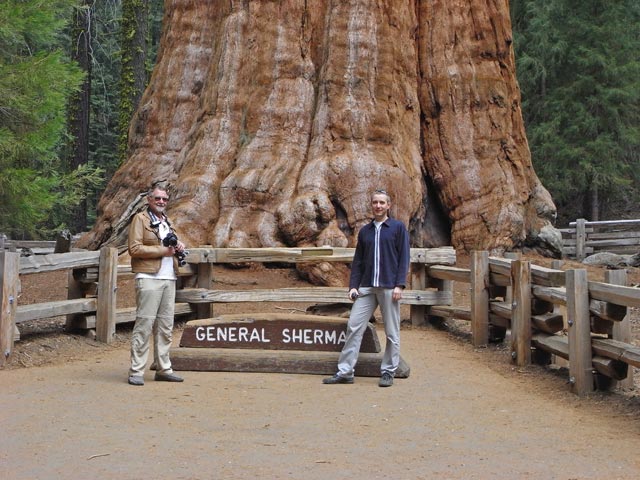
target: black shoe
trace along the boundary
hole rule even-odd
[[[155,381],[177,382],[183,382],[184,380],[183,378],[173,373],[160,373],[156,372],[154,377]]]
[[[128,377],[128,382],[130,385],[139,386],[143,386],[144,384],[144,378],[141,376],[136,376],[132,375]]]
[[[389,387],[393,385],[393,377],[390,373],[384,372],[386,373],[383,373],[380,379],[379,384],[380,387]]]
[[[328,378],[323,379],[323,384],[353,384],[354,382],[354,378],[352,377],[343,377],[337,374],[333,376]]]

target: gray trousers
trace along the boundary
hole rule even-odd
[[[169,356],[169,352],[172,342],[172,334],[174,323],[175,297],[175,281],[170,280],[146,279],[136,279],[137,313],[131,341],[131,367],[128,375],[143,376],[148,358],[150,347],[150,340],[153,333],[154,340],[154,357],[156,364],[156,372],[163,373],[173,373]]]
[[[400,304],[392,299],[393,289],[370,287],[362,287],[358,289],[360,295],[353,304],[347,326],[347,334],[344,346],[339,357],[338,366],[338,373],[341,377],[350,378],[354,376],[354,369],[357,361],[361,343],[369,320],[379,304],[381,310],[386,337],[386,344],[381,365],[381,374],[386,372],[394,376],[399,364],[400,354]]]

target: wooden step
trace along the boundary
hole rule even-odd
[[[229,349],[207,348],[179,348],[171,348],[170,354],[173,368],[180,371],[216,371],[239,372],[278,373],[330,375],[336,374],[339,352],[317,352],[301,351]],[[380,377],[380,369],[383,353],[360,353],[355,370],[355,376]],[[411,369],[401,356],[399,366],[395,376],[399,378],[408,378]]]

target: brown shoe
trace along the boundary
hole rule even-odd
[[[183,378],[179,376],[174,373],[160,373],[156,372],[155,375],[154,380],[156,381],[177,382],[183,382],[184,380]]]

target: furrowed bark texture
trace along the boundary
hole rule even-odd
[[[165,25],[158,62],[130,129],[129,158],[110,182],[100,202],[96,227],[81,239],[84,246],[95,247],[107,243],[123,243],[130,214],[144,205],[139,195],[155,180],[168,179],[172,199],[168,212],[188,244],[239,247],[325,245],[354,246],[357,230],[370,219],[369,197],[373,189],[383,188],[392,196],[392,214],[409,225],[414,246],[454,245],[457,249],[510,249],[529,245],[558,252],[559,233],[550,225],[556,208],[533,170],[522,120],[512,47],[507,0],[417,0],[251,1],[205,2],[174,0],[165,2]]]

